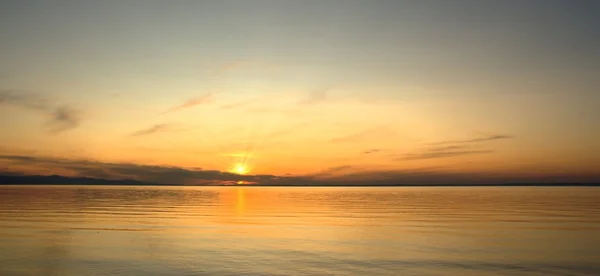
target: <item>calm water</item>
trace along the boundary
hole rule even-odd
[[[515,187],[505,188],[325,188],[180,187],[0,186],[0,275],[290,275],[600,275],[600,188]]]

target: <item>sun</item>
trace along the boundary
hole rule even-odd
[[[239,174],[242,175],[246,174],[249,171],[243,163],[238,163],[236,164],[235,164],[231,171],[233,173]]]

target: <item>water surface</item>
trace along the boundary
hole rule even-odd
[[[600,275],[600,187],[460,187],[397,188],[233,187],[114,187],[92,186],[0,186],[0,275],[249,275]]]

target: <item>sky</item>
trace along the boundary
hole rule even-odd
[[[0,1],[0,170],[9,173],[76,175],[107,178],[129,178],[172,183],[197,184],[219,181],[280,181],[344,183],[466,183],[536,181],[600,182],[600,126],[600,2],[579,0],[477,1],[464,0],[376,1],[167,1],[139,0],[117,1]]]

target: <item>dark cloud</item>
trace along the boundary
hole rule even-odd
[[[591,183],[600,181],[600,177],[598,173],[583,175],[550,175],[538,176],[496,175],[488,173],[458,173],[450,172],[439,167],[433,167],[409,170],[366,170],[350,165],[339,166],[330,168],[315,174],[301,176],[249,175],[240,175],[214,170],[207,170],[165,166],[142,165],[127,163],[109,163],[90,160],[79,160],[27,155],[6,155],[0,155],[0,164],[7,168],[13,167],[26,167],[41,172],[52,173],[59,170],[67,170],[78,176],[108,179],[131,179],[148,182],[166,184],[221,185],[232,184],[238,181],[267,185],[301,186],[310,185],[339,186],[370,185],[476,185],[514,183],[544,183],[577,181],[583,183]],[[23,173],[7,170],[3,174],[17,174]]]
[[[210,102],[213,98],[212,94],[210,93],[209,93],[205,95],[197,98],[190,99],[183,103],[179,105],[173,107],[162,113],[166,114],[178,111],[196,106]]]
[[[50,118],[49,124],[51,133],[57,133],[78,127],[80,124],[82,118],[81,113],[79,110],[69,106],[63,105],[58,105],[54,103],[49,99],[32,94],[27,94],[27,93],[8,90],[0,91],[0,102],[6,103],[36,111],[48,115]]]
[[[213,184],[218,184],[222,181],[243,181],[265,183],[278,178],[271,175],[239,175],[231,173],[214,170],[190,169],[178,167],[165,166],[140,165],[128,163],[109,163],[86,160],[78,160],[37,156],[9,155],[0,155],[0,164],[11,165],[27,165],[40,170],[50,170],[65,169],[73,172],[79,176],[96,177],[110,179],[132,179],[165,184],[191,184],[208,181],[212,181]]]
[[[173,125],[169,124],[156,124],[147,128],[136,131],[129,135],[135,137],[139,136],[143,136],[152,134],[157,133],[164,132],[172,130]]]
[[[379,149],[373,149],[369,150],[363,151],[363,154],[371,154],[381,152],[381,150]]]

